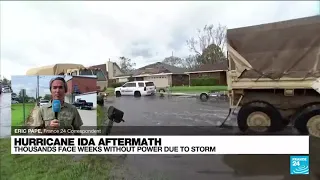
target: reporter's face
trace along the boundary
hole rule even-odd
[[[60,80],[56,80],[52,82],[51,93],[52,99],[55,100],[55,99],[57,100],[64,101],[65,94],[64,83]]]

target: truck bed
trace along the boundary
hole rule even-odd
[[[230,64],[230,70],[237,72],[237,79],[254,79],[258,81],[271,81],[283,79],[300,79],[311,78],[311,79],[320,77],[320,63],[317,61],[320,61],[320,16],[312,16],[314,17],[309,17],[260,25],[227,30],[227,41],[230,48],[228,48]],[[249,67],[245,70],[240,70],[239,66],[234,63],[234,61],[239,61],[239,55],[243,57],[251,67]],[[230,51],[231,48],[236,51]]]

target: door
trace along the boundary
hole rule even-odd
[[[134,95],[134,93],[137,88],[136,82],[131,82],[133,83],[127,83],[127,94],[130,95]]]
[[[136,88],[136,83],[129,82],[129,83],[124,84],[121,88],[121,95],[132,95],[134,94],[135,86]]]

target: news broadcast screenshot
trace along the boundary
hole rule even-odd
[[[156,179],[179,180],[320,180],[320,5],[319,1],[253,2],[230,1],[144,2],[78,1],[72,2],[16,2],[1,1],[1,20],[0,137],[0,180],[49,180],[110,179],[147,180]]]

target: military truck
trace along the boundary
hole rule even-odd
[[[46,66],[35,68],[29,69],[26,74],[27,75],[68,75],[72,76],[87,75],[96,75],[97,77],[97,83],[98,91],[102,92],[108,85],[108,81],[107,77],[104,72],[100,69],[96,68],[87,68],[80,64],[72,64],[68,63],[70,64],[57,64]]]
[[[280,131],[289,124],[293,125],[300,133],[305,134],[311,133],[320,136],[320,130],[320,44],[320,16],[309,17],[253,26],[227,30],[227,44],[229,68],[227,75],[229,97],[231,109],[240,108],[237,115],[237,124],[240,130],[244,132],[250,131],[257,132],[271,132]]]

